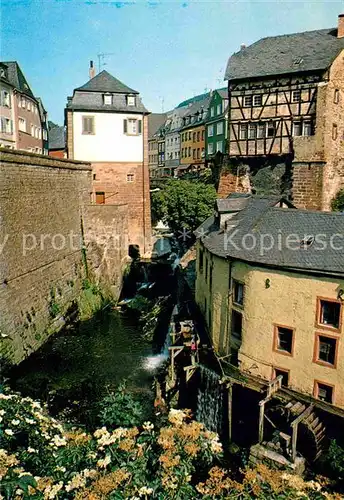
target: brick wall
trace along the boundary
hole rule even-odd
[[[222,168],[220,175],[219,185],[217,193],[218,198],[226,198],[229,194],[237,192],[238,193],[251,193],[250,181],[249,176],[247,170],[244,174],[243,168],[238,167],[239,171],[239,177],[226,168]]]
[[[293,203],[297,208],[321,210],[322,206],[323,180],[325,163],[323,162],[293,162]]]
[[[86,275],[80,245],[82,238],[82,226],[87,246],[89,268],[97,279],[103,283],[111,285],[111,291],[116,294],[120,285],[122,262],[127,252],[127,216],[126,207],[89,206],[89,197],[92,185],[90,164],[68,160],[60,160],[27,153],[12,152],[2,149],[0,167],[0,329],[2,336],[0,354],[7,356],[16,364],[44,343],[50,334],[60,329],[64,322],[64,313],[79,294],[82,282]],[[117,245],[112,248],[108,243],[114,233],[120,233]]]

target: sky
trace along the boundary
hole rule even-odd
[[[152,112],[168,111],[184,100],[208,90],[225,86],[224,74],[228,58],[244,44],[248,45],[263,37],[309,30],[336,27],[338,14],[344,12],[343,2],[318,1],[295,1],[215,0],[210,1],[196,0],[137,0],[120,2],[112,0],[1,0],[1,35],[0,55],[2,61],[17,60],[35,95],[41,97],[48,112],[49,119],[63,125],[65,102],[73,90],[89,80],[89,61],[93,59],[98,72],[98,54],[105,54],[101,68],[107,71],[130,87],[140,92],[145,106]]]

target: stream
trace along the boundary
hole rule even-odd
[[[107,309],[91,319],[53,337],[40,349],[17,367],[10,374],[10,382],[12,387],[24,395],[39,398],[46,402],[52,414],[92,427],[96,424],[96,417],[98,413],[98,403],[102,397],[125,381],[127,389],[136,395],[144,404],[148,414],[153,408],[154,395],[152,389],[155,370],[163,359],[163,354],[155,354],[150,341],[145,340],[141,333],[140,325],[135,317],[123,314],[119,311]]]

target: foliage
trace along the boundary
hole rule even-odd
[[[88,279],[84,279],[82,284],[82,288],[78,297],[78,305],[80,317],[81,320],[85,320],[90,318],[106,304],[106,301],[99,286],[95,284]]]
[[[165,219],[167,215],[167,205],[165,197],[165,193],[163,189],[158,191],[153,191],[151,194],[151,215],[153,224],[155,224],[160,220],[165,220]]]
[[[213,209],[216,197],[216,192],[214,186],[199,181],[177,180],[171,179],[162,190],[153,194],[152,201],[152,205],[154,212],[159,218],[168,223],[169,227],[176,233],[180,231],[193,231],[208,217],[213,213]]]
[[[337,444],[336,440],[331,440],[330,446],[328,452],[326,456],[325,461],[333,475],[344,481],[344,449]]]
[[[344,189],[341,189],[333,199],[331,203],[331,207],[332,211],[339,211],[344,212]]]
[[[191,420],[189,411],[171,410],[166,421],[157,426],[150,422],[144,422],[142,426],[109,430],[105,427],[98,429],[91,435],[73,427],[68,428],[47,415],[46,411],[38,402],[8,392],[0,395],[0,415],[3,431],[1,436],[0,465],[1,496],[7,500],[29,498],[36,500],[60,499],[91,500],[117,499],[146,500],[195,500],[201,497],[206,500],[217,499],[239,500],[260,499],[292,499],[296,498],[316,500],[325,499],[339,500],[340,496],[328,492],[328,484],[322,480],[314,481],[305,481],[296,475],[271,470],[264,465],[258,465],[255,469],[246,468],[240,477],[233,478],[230,472],[222,467],[222,447],[216,434],[206,430],[202,424]]]
[[[101,409],[100,412],[100,420],[102,424],[110,427],[111,428],[123,426],[125,427],[139,425],[143,423],[143,409],[140,403],[134,399],[131,393],[126,390],[125,384],[121,384],[118,388],[115,393],[111,393],[104,398],[100,404]]]

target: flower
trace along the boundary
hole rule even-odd
[[[98,460],[97,465],[97,466],[102,468],[106,468],[109,463],[111,462],[111,458],[110,455],[105,455],[107,456],[103,459]]]
[[[153,493],[153,489],[151,488],[149,488],[145,486],[143,486],[143,488],[142,486],[138,492],[140,496],[147,495],[149,495]]]
[[[148,421],[147,421],[143,423],[143,429],[147,431],[153,430],[154,428],[154,424]]]
[[[32,419],[26,418],[25,417],[25,422],[31,425],[37,424],[36,423],[36,421]]]
[[[4,414],[6,413],[4,409],[1,409],[0,412],[0,416],[6,415]]]
[[[28,447],[27,451],[29,452],[27,453],[38,453],[38,450],[35,449],[31,447]]]
[[[66,439],[63,437],[57,436],[59,435],[54,435],[54,436],[51,441],[53,445],[55,445],[57,447],[65,446],[67,443]],[[47,440],[49,438],[48,434],[47,436]]]
[[[9,429],[5,429],[5,431],[4,431],[7,435],[11,436],[15,434],[14,433],[13,430]]]
[[[17,419],[13,419],[11,422],[11,424],[15,426],[19,425],[20,421]]]

